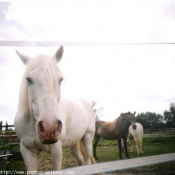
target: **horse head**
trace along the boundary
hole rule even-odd
[[[131,127],[132,125],[133,130],[136,130],[136,126],[137,127],[135,123],[136,123],[136,119],[135,116],[136,112],[133,113],[129,112],[128,111],[129,116],[129,120]]]
[[[57,51],[53,57],[51,57],[44,55],[40,55],[32,59],[29,57],[20,53],[16,51],[22,61],[26,66],[26,70],[23,77],[22,82],[21,90],[23,91],[23,95],[21,95],[21,104],[23,98],[26,98],[26,107],[30,113],[31,117],[35,120],[36,126],[36,132],[41,143],[46,144],[52,144],[56,142],[61,131],[62,127],[62,123],[59,118],[59,115],[57,109],[60,98],[60,91],[61,81],[63,80],[63,76],[60,70],[56,64],[61,60],[63,53],[63,47],[61,46]],[[23,106],[24,108],[24,103]]]

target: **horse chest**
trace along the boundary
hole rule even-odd
[[[127,137],[128,135],[128,130],[117,130],[115,134],[117,138],[118,137]]]
[[[65,131],[64,139],[62,141],[62,146],[65,147],[71,146],[75,144],[80,140],[81,140],[82,136],[83,136],[87,129],[87,127],[88,126],[84,125],[77,127],[77,125],[72,125],[68,128],[66,128],[66,133]]]
[[[36,136],[34,137],[30,135],[26,135],[22,138],[21,142],[24,146],[30,149],[39,150],[38,147],[39,149],[38,145],[40,144],[40,142],[39,140]]]

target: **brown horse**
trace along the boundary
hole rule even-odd
[[[136,122],[135,115],[136,112],[133,113],[129,112],[127,113],[123,113],[116,119],[112,122],[100,121],[96,121],[96,131],[95,133],[93,146],[94,156],[97,160],[98,159],[96,155],[96,148],[99,141],[101,137],[108,140],[112,140],[117,139],[118,143],[119,153],[119,158],[122,159],[121,148],[121,139],[123,139],[125,152],[126,153],[126,157],[129,158],[129,155],[127,149],[127,139],[129,126],[132,125],[132,126],[134,130],[136,129],[135,120]]]

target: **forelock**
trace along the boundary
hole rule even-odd
[[[30,111],[29,107],[28,98],[27,88],[28,88],[26,81],[26,78],[29,73],[35,69],[45,69],[43,70],[47,71],[48,80],[52,82],[53,81],[54,73],[55,72],[59,72],[62,77],[64,77],[63,76],[57,64],[56,60],[46,55],[40,55],[30,60],[26,67],[26,69],[22,78],[21,85],[19,100],[19,108],[24,109],[26,113]]]

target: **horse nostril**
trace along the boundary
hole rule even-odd
[[[60,125],[63,123],[59,120],[58,119],[55,123],[55,124]]]
[[[43,122],[41,121],[38,123],[40,131],[41,132],[42,132],[43,134],[44,130]]]
[[[62,127],[62,122],[59,120],[56,121],[57,126],[57,130],[60,131],[61,131]]]

